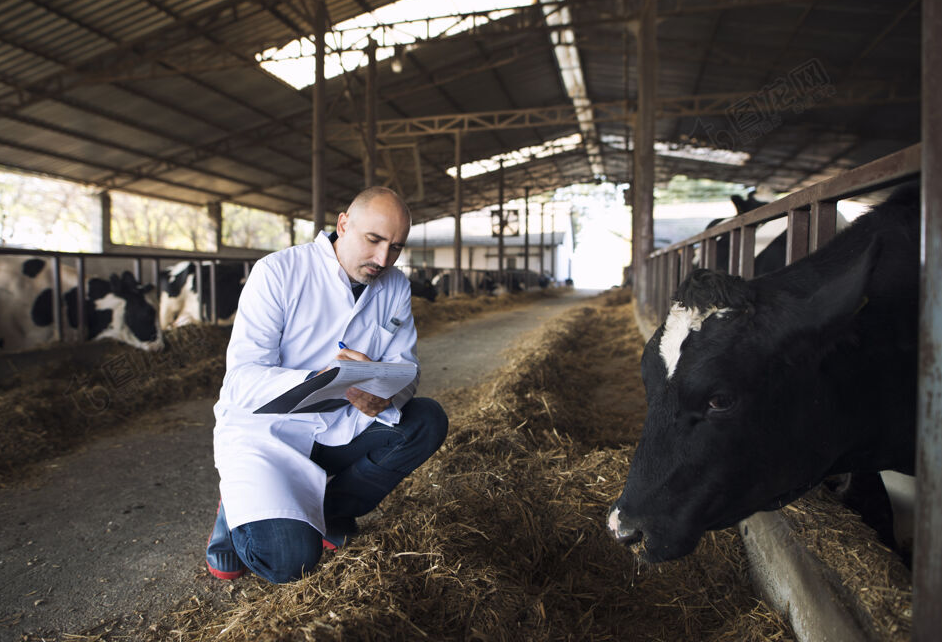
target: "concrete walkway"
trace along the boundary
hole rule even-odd
[[[46,462],[45,470],[22,485],[0,489],[0,642],[21,640],[25,633],[49,640],[63,640],[64,634],[133,632],[147,626],[179,601],[201,592],[222,590],[226,585],[205,573],[203,544],[211,527],[216,507],[218,478],[212,461],[213,400],[196,400],[172,404],[130,420],[125,428],[91,442],[80,451]],[[504,363],[500,354],[522,336],[579,304],[592,292],[574,292],[562,297],[543,300],[522,309],[492,313],[456,326],[418,342],[422,371],[419,394],[430,397],[446,389],[473,383]]]

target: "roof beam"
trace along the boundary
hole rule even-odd
[[[506,129],[577,126],[576,108],[572,105],[461,113],[383,120],[378,121],[378,136],[382,138],[411,137]],[[725,115],[736,101],[756,97],[756,91],[667,97],[658,97],[658,119],[685,116]],[[871,83],[836,87],[837,93],[826,101],[813,103],[808,109],[818,109],[852,105],[882,104],[919,101],[918,92],[911,89],[900,89],[896,83]],[[589,108],[594,122],[623,122],[630,118],[623,100],[590,104]],[[332,127],[328,135],[329,140],[359,140],[359,133],[354,125]]]

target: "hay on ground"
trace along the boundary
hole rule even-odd
[[[734,529],[708,534],[695,553],[685,559],[653,567],[644,565],[605,532],[605,514],[622,485],[644,415],[643,403],[618,403],[626,388],[641,390],[637,365],[641,343],[633,327],[629,305],[580,307],[522,345],[507,366],[485,384],[444,397],[451,421],[450,435],[442,449],[394,491],[366,532],[337,554],[329,554],[311,575],[291,585],[270,586],[252,577],[236,583],[236,599],[228,612],[196,608],[155,628],[150,639],[213,640],[655,640],[792,640],[789,627],[752,592],[742,544]],[[601,396],[611,396],[612,403],[599,403]],[[589,327],[594,341],[583,341]]]

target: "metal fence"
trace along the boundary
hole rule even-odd
[[[642,302],[642,307],[654,315],[658,323],[663,321],[670,306],[671,296],[681,281],[693,270],[695,252],[700,251],[700,267],[717,268],[717,244],[721,237],[729,240],[729,273],[748,279],[754,276],[756,230],[760,224],[783,217],[787,217],[787,237],[786,264],[790,264],[825,244],[836,232],[838,201],[882,189],[918,177],[921,170],[921,145],[916,144],[760,207],[747,213],[736,216],[699,234],[651,253],[647,292],[651,293],[651,300]]]
[[[495,270],[461,268],[461,272],[463,284],[457,291],[475,295],[483,293],[497,285],[502,285],[510,292],[530,289],[536,287],[545,287],[551,284],[551,280],[547,277],[542,277],[536,272],[517,269],[505,269],[502,276]],[[441,285],[442,280],[436,281],[436,277],[447,277],[448,287],[440,289],[438,293],[442,295],[452,295],[454,288],[450,287],[455,280],[455,268],[405,265],[399,267],[410,280],[422,281],[427,280]]]
[[[260,255],[245,256],[233,255],[221,256],[215,253],[179,252],[168,251],[164,252],[147,249],[139,251],[96,253],[64,252],[4,247],[0,250],[0,256],[45,257],[52,261],[53,293],[53,322],[56,341],[62,341],[64,335],[62,307],[62,266],[71,263],[76,271],[77,289],[76,303],[77,333],[83,340],[86,335],[85,297],[87,279],[101,274],[89,274],[88,264],[99,265],[98,272],[108,263],[123,260],[127,261],[136,279],[142,284],[151,283],[159,291],[161,262],[169,264],[181,261],[190,261],[209,265],[209,322],[217,323],[216,267],[221,263],[241,262],[246,276]],[[195,270],[195,277],[198,300],[202,300],[205,285],[201,270]],[[202,322],[202,306],[198,306],[198,311]]]

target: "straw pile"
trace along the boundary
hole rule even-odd
[[[200,574],[203,598],[193,597],[174,614],[149,629],[149,640],[528,640],[787,640],[793,637],[786,624],[752,593],[747,574],[742,544],[733,529],[708,535],[695,553],[680,561],[648,568],[606,534],[604,521],[608,506],[619,493],[645,412],[638,369],[641,341],[634,330],[629,306],[616,301],[613,305],[580,308],[522,345],[505,368],[483,385],[442,399],[451,416],[451,434],[442,449],[383,501],[381,513],[353,543],[336,554],[327,554],[316,572],[291,585],[269,586],[251,576],[227,587]],[[231,608],[226,613],[207,605],[207,595],[225,598],[231,590]],[[594,341],[583,341],[589,330]]]
[[[4,373],[0,380],[0,486],[28,476],[31,465],[70,451],[95,436],[134,425],[128,420],[139,414],[181,400],[216,397],[225,372],[225,353],[232,327],[205,324],[184,326],[165,333],[166,347],[161,353],[146,353],[116,342],[95,342],[74,346],[61,346],[31,353],[28,359],[15,356],[4,361]],[[466,319],[488,312],[519,307],[539,298],[558,295],[563,290],[552,289],[535,292],[491,297],[441,299],[433,304],[424,299],[414,298],[415,318],[422,336],[427,336],[455,321]]]
[[[218,392],[225,369],[225,352],[230,328],[200,325],[182,327],[166,335],[166,347],[161,353],[146,353],[119,343],[95,343],[73,348],[62,347],[30,356],[30,362],[20,359],[0,390],[0,483],[8,483],[29,474],[30,465],[69,451],[91,438],[119,428],[133,426],[129,419],[148,410],[176,401],[211,396]]]
[[[912,576],[899,556],[881,543],[873,530],[862,522],[859,516],[839,502],[833,494],[823,485],[782,510],[784,518],[792,525],[798,541],[819,558],[833,572],[832,583],[848,597],[847,602],[855,606],[855,615],[865,627],[874,631],[880,640],[899,642],[909,641],[912,615]]]
[[[465,320],[483,313],[520,307],[544,298],[559,296],[567,290],[560,288],[550,288],[495,296],[470,296],[462,293],[454,297],[439,296],[434,303],[418,297],[412,297],[412,310],[420,336],[427,336],[442,329],[451,323]]]

